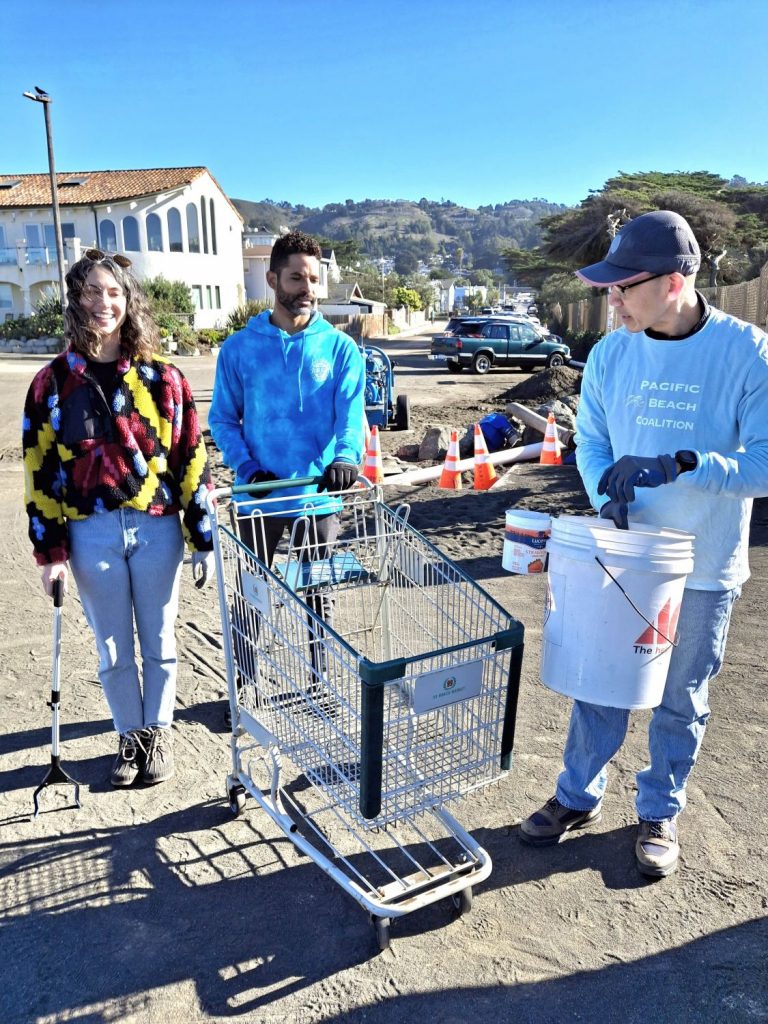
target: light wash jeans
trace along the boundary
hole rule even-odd
[[[99,677],[118,734],[151,726],[170,727],[175,701],[177,667],[175,633],[184,540],[178,515],[156,516],[127,508],[110,512],[93,514],[84,520],[69,520],[70,562],[87,620],[95,635],[99,661]],[[143,694],[134,652],[134,616],[138,634],[142,663]]]
[[[641,820],[661,821],[673,818],[684,809],[686,801],[685,787],[700,750],[709,716],[708,685],[721,669],[732,609],[740,594],[740,587],[727,591],[685,590],[678,623],[679,645],[673,650],[661,705],[653,710],[649,730],[650,765],[637,774],[637,814]],[[558,779],[556,797],[563,805],[576,810],[591,810],[601,801],[606,788],[608,763],[622,746],[628,725],[630,711],[575,700],[563,757],[564,769]]]

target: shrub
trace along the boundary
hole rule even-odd
[[[142,281],[142,288],[148,299],[153,316],[157,320],[160,315],[166,313],[176,313],[191,315],[195,313],[195,308],[189,287],[183,281],[172,281],[165,279],[161,274],[154,278],[148,278]]]
[[[218,346],[224,341],[228,332],[216,329],[206,328],[197,331],[198,342],[208,345],[213,348]]]
[[[603,335],[599,332],[591,331],[583,331],[571,333],[566,332],[563,337],[563,341],[570,346],[572,359],[581,362],[586,361],[588,355],[593,346],[600,340]]]
[[[228,316],[226,324],[228,333],[233,333],[245,327],[249,319],[270,308],[269,303],[259,300],[249,300],[232,310]]]
[[[64,329],[64,320],[62,315],[58,288],[40,298],[33,314],[25,316],[0,324],[0,337],[7,339],[51,337],[63,337]]]

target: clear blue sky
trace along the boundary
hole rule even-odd
[[[51,93],[56,168],[68,171],[205,164],[231,198],[284,200],[313,206],[352,198],[448,199],[470,206],[536,197],[574,205],[620,170],[702,170],[759,181],[768,180],[768,134],[765,129],[768,4],[763,0],[417,0],[128,0],[118,3],[48,0],[14,4],[5,0],[0,15],[3,57],[0,67],[0,174],[47,171],[43,109],[20,95],[37,84]]]

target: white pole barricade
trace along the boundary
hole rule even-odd
[[[517,448],[505,450],[490,454],[488,458],[494,465],[506,464],[520,461],[531,460],[539,457],[543,447],[543,442]],[[441,475],[443,464],[422,469],[409,471],[398,475],[385,477],[383,485],[400,485],[424,483],[437,478]],[[460,472],[474,469],[474,457],[459,461],[455,469]]]

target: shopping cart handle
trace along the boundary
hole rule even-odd
[[[52,596],[55,609],[63,607],[64,593],[64,584],[62,578],[56,578],[52,583]]]
[[[323,479],[322,476],[312,476],[299,478],[270,480],[264,482],[234,485],[231,489],[231,493],[235,494],[242,493],[252,493],[257,494],[292,487],[302,487],[320,483]]]

